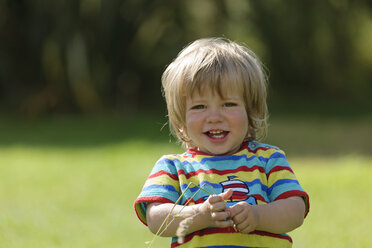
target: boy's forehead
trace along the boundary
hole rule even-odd
[[[226,85],[222,85],[219,87],[209,85],[205,85],[201,87],[197,88],[196,88],[191,92],[189,93],[187,97],[192,98],[198,98],[208,96],[224,98],[228,98],[232,96],[236,97],[237,96],[242,96],[243,94],[242,90],[237,87],[232,87],[225,84]]]

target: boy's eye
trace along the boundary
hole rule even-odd
[[[205,107],[205,105],[196,105],[191,108],[192,109],[196,109],[197,110],[206,108]]]
[[[227,107],[232,107],[237,106],[237,104],[232,102],[231,102],[224,103],[224,106]]]

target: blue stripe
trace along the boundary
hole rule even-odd
[[[266,185],[262,184],[260,179],[256,179],[250,182],[245,182],[248,187],[250,188],[256,185],[261,185],[261,187],[263,191],[267,191],[267,189],[268,189]]]
[[[211,188],[211,187],[215,190],[223,187],[218,183],[218,184],[211,183],[207,181],[203,181],[197,186],[191,187],[190,186],[188,190],[193,193],[194,193],[199,190],[199,188],[203,185],[204,185],[203,189],[212,193],[214,193]],[[181,186],[181,190],[183,191],[187,188],[188,184],[182,184]]]
[[[207,162],[230,161],[235,161],[243,159],[248,160],[248,161],[253,159],[257,156],[251,156],[248,158],[246,154],[242,154],[244,155],[234,155],[223,157],[218,156],[212,157],[206,157],[201,160],[200,163],[203,164]]]
[[[235,155],[227,156],[223,157],[217,156],[206,157],[202,158],[200,162],[194,161],[185,161],[181,162],[178,158],[170,159],[166,156],[164,156],[156,163],[162,168],[156,168],[157,166],[154,167],[154,171],[151,173],[155,173],[160,170],[164,170],[174,175],[175,171],[172,172],[168,170],[175,169],[176,166],[177,168],[177,164],[187,168],[190,165],[203,165],[207,164],[210,165],[209,162],[214,163],[212,168],[217,168],[217,166],[220,170],[231,169],[235,169],[228,166],[232,166],[228,161],[237,161],[242,160],[242,162],[247,162],[252,160],[257,159],[261,162],[266,163],[272,159],[283,159],[286,161],[285,155],[279,150],[278,150],[270,155],[270,157],[256,156],[254,153],[253,155],[249,154]],[[257,164],[252,163],[251,164],[243,164],[250,167]],[[236,168],[242,165],[242,164],[237,163]],[[185,153],[184,155],[190,155]],[[256,144],[260,147],[258,143]],[[226,165],[227,162],[227,167]]]
[[[208,157],[204,158],[199,162],[202,164],[203,164],[207,162],[225,161],[223,162],[230,161],[235,161],[243,159],[246,161],[249,161],[253,159],[258,158],[261,162],[265,162],[265,163],[271,159],[284,158],[285,158],[285,155],[279,152],[276,152],[272,154],[271,153],[270,157],[265,157],[261,156],[257,157],[256,155],[252,155],[248,157],[246,154],[238,155],[240,156],[234,155],[226,157]]]
[[[214,194],[213,189],[212,191],[211,186],[217,194],[222,193],[223,189],[221,184],[217,184],[211,183],[207,181],[203,181],[197,186],[191,187],[187,190],[191,192],[191,195],[200,189],[198,188],[202,186],[200,185],[204,185],[203,189],[213,194]],[[266,194],[263,194],[263,192],[267,192],[269,190],[268,189],[267,185],[262,184],[260,180],[261,179],[256,179],[251,182],[245,182],[245,183],[249,188],[250,192],[260,192],[259,194],[266,200],[268,200]],[[200,197],[204,197],[206,193],[204,191],[200,191],[195,197],[194,199],[196,200],[200,198]],[[181,187],[182,192],[187,188],[188,184],[182,184]],[[258,189],[254,189],[258,187],[260,188]],[[185,194],[188,195],[190,194]]]
[[[246,163],[252,160],[257,159],[262,162],[266,163],[270,158],[252,156],[248,157],[245,154],[240,156],[219,157],[203,158],[200,162],[194,161],[185,161],[181,162],[178,158],[173,159],[165,158],[159,161],[158,162],[160,168],[157,168],[152,171],[152,175],[153,174],[161,170],[165,170],[163,166],[165,164],[177,167],[177,164],[183,167],[184,171],[188,173],[191,171],[195,171],[193,167],[192,170],[187,170],[190,166],[194,166],[199,169],[217,169],[220,171],[235,169],[243,165],[248,166],[246,167],[251,168],[257,165],[256,163]],[[285,158],[283,154],[279,153],[271,155],[277,158]],[[229,163],[229,161],[238,161],[241,160],[241,163]],[[208,166],[201,167],[206,164]],[[209,164],[212,162],[214,164]]]
[[[151,185],[142,189],[143,192],[148,191],[150,191],[154,189],[158,189],[159,191],[159,189],[163,190],[177,192],[178,194],[178,191],[173,187],[175,186],[169,185]]]
[[[268,191],[267,191],[270,196],[272,192],[275,187],[285,184],[289,184],[293,183],[299,185],[299,182],[297,180],[293,179],[279,179],[281,180],[277,180],[272,186],[268,188]]]
[[[203,185],[205,186],[202,188],[208,191],[209,191],[211,190],[209,186],[213,187],[215,189],[221,190],[222,193],[222,187],[220,183],[215,184],[207,181],[203,181],[197,186],[191,187],[190,186],[188,190],[192,191],[190,192],[195,192]],[[245,182],[246,185],[250,188],[257,185],[260,185],[262,190],[265,192],[266,192],[269,190],[267,186],[263,184],[262,184],[260,179],[256,179],[250,182]],[[187,188],[188,184],[182,184],[181,186],[181,190],[183,191]],[[204,185],[205,184],[207,185]],[[209,187],[209,190],[208,189]]]
[[[279,152],[276,152],[272,154],[269,158],[265,158],[266,162],[271,159],[286,158],[285,155]]]

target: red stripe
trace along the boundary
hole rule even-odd
[[[188,203],[191,204],[199,204],[204,202],[203,197],[195,201],[194,199],[191,199],[191,201],[190,198],[186,199],[185,203],[186,202],[188,202],[190,200],[190,202]],[[253,194],[255,195],[247,195],[249,196],[253,196],[253,197],[257,199],[255,200],[259,200],[263,202],[267,203],[267,202],[264,197],[258,194]]]
[[[190,234],[185,237],[184,242],[185,243],[189,242],[193,237],[198,236],[202,237],[202,236],[211,234],[220,233],[232,233],[237,232],[231,227],[227,227],[229,228],[211,228],[200,230]],[[179,245],[182,245],[177,242],[173,242],[171,245],[171,248],[181,246]]]
[[[204,202],[203,198],[199,198],[199,199],[195,201],[190,201],[193,202],[196,204],[199,204]]]
[[[185,205],[183,204],[188,203],[188,205],[203,203],[204,201],[202,196],[200,199],[199,197],[199,199],[195,201],[194,199],[188,198],[184,201],[186,202],[182,204]]]
[[[235,191],[234,193],[233,191],[233,196],[239,196],[244,195],[242,196],[247,196],[247,193]]]
[[[254,231],[249,234],[254,234],[262,236],[266,236],[282,239],[287,240],[291,243],[293,243],[293,241],[290,236],[286,236],[278,234],[271,233],[267,232],[259,231]]]
[[[263,202],[267,203],[267,202],[264,197],[258,194],[253,194],[255,195],[250,195],[252,196],[258,200],[262,201]]]
[[[236,202],[237,203],[245,200],[248,199],[248,196],[233,196],[232,198],[232,202]]]
[[[224,175],[229,174],[233,174],[241,171],[248,172],[252,172],[255,170],[257,170],[262,173],[266,173],[265,172],[264,168],[257,165],[256,165],[251,168],[245,167],[247,166],[242,166],[235,169],[227,170],[220,170],[212,169],[208,170],[198,169],[200,170],[190,172],[186,174],[184,170],[178,170],[178,175],[185,175],[187,179],[188,179],[201,173],[210,174]]]
[[[244,184],[230,184],[228,185],[223,185],[224,190],[225,189],[234,188],[243,188],[248,189],[248,187]]]
[[[172,174],[163,170],[160,171],[150,175],[148,178],[148,179],[157,177],[163,175],[167,175],[173,179],[178,181],[179,180],[177,175]]]
[[[265,176],[267,176],[267,180],[271,174],[272,173],[280,171],[286,170],[292,173],[293,174],[294,174],[293,170],[289,167],[285,166],[276,166]]]
[[[149,196],[147,197],[143,197],[137,198],[135,202],[134,203],[134,204],[141,203],[149,203],[153,202],[168,203],[173,203],[175,202],[168,199],[168,198],[156,196]]]
[[[190,240],[196,236],[203,237],[201,236],[207,235],[221,233],[234,233],[238,232],[236,231],[231,227],[227,227],[229,228],[210,228],[197,231],[186,236],[184,242],[185,243],[189,242]],[[248,234],[253,234],[255,235],[272,237],[289,241],[290,243],[294,243],[293,242],[290,236],[286,236],[278,234],[276,234],[260,231],[254,231]],[[178,242],[174,242],[171,244],[171,248],[177,247],[181,245]]]

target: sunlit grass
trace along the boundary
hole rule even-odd
[[[292,161],[295,166],[296,173],[303,186],[310,193],[311,205],[311,209],[309,214],[302,227],[293,232],[294,243],[294,247],[351,247],[366,248],[371,246],[372,242],[372,237],[370,233],[372,222],[372,210],[371,212],[372,196],[371,192],[372,184],[372,158],[362,157],[353,155],[333,158],[297,158]]]
[[[134,212],[133,204],[154,164],[163,154],[180,152],[181,148],[167,142],[168,137],[143,139],[127,138],[123,135],[112,143],[101,134],[103,143],[96,139],[94,145],[87,145],[81,141],[77,141],[78,145],[72,145],[73,137],[67,137],[61,146],[56,142],[31,142],[20,137],[15,137],[19,142],[11,142],[11,135],[17,136],[17,128],[5,135],[6,130],[2,129],[2,135],[8,138],[7,144],[0,145],[0,247],[13,248],[29,248],[114,247],[145,247],[145,241],[151,240],[153,236],[147,228],[139,222]],[[369,247],[372,242],[369,232],[372,221],[372,195],[369,190],[372,186],[372,157],[367,155],[359,155],[354,151],[343,155],[319,156],[300,156],[289,152],[288,157],[293,168],[302,185],[310,194],[311,210],[303,226],[292,233],[295,248],[310,247]],[[167,247],[170,241],[166,238],[158,238],[153,247]],[[87,127],[77,125],[77,130],[82,130]],[[274,132],[274,138],[280,135]],[[105,132],[104,128],[96,130]],[[74,134],[82,133],[76,130]],[[57,138],[65,134],[58,134]]]
[[[165,144],[154,145],[150,143],[132,143],[93,149],[44,149],[20,147],[1,148],[0,156],[0,247],[18,248],[27,247],[145,247],[144,242],[152,238],[152,234],[135,217],[132,205],[154,163],[165,150],[176,151],[175,147]],[[345,156],[334,158],[294,158],[290,160],[299,179],[311,198],[311,211],[303,226],[293,233],[295,247],[368,247],[372,241],[368,233],[372,218],[370,207],[372,203],[372,197],[370,193],[372,173],[372,158]],[[169,241],[160,237],[153,247],[164,247]]]
[[[134,215],[133,202],[140,190],[143,182],[150,171],[153,163],[159,156],[163,149],[154,150],[150,144],[133,143],[94,149],[45,149],[18,147],[0,149],[0,247],[142,247],[145,240],[151,238],[151,234],[139,223]],[[138,237],[138,233],[144,234]]]

